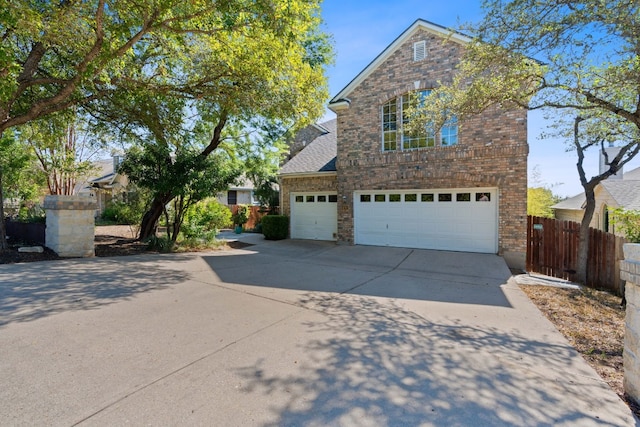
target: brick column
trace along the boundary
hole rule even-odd
[[[46,226],[45,245],[62,257],[94,257],[95,224],[94,215],[96,207],[96,203],[94,199],[84,196],[45,196],[44,207],[46,211]]]
[[[640,402],[640,244],[624,244],[624,251],[625,258],[621,263],[621,279],[626,281],[625,294],[627,303],[625,321],[625,332],[623,358],[624,372],[624,389],[636,402]]]

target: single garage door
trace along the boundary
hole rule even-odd
[[[476,189],[468,189],[392,191],[366,191],[354,193],[354,230],[355,244],[490,253],[496,253],[498,241],[497,224],[497,188]]]
[[[291,238],[296,239],[337,240],[337,197],[336,193],[292,193],[291,198]]]

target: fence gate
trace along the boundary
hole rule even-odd
[[[575,281],[577,264],[580,223],[547,218],[528,216],[527,233],[527,254],[526,265],[527,271],[546,275],[567,280]],[[594,288],[605,289],[621,295],[622,286],[619,269],[619,261],[623,258],[622,245],[626,239],[603,231],[590,228],[589,239],[589,251],[587,265],[587,286]]]

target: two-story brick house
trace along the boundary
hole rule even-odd
[[[370,64],[330,101],[329,106],[337,115],[337,119],[305,130],[298,135],[297,144],[305,147],[281,169],[281,205],[283,212],[291,217],[291,238],[334,240],[340,243],[464,251],[501,254],[511,266],[523,267],[526,250],[527,136],[526,110],[494,107],[461,123],[454,116],[438,131],[415,137],[403,132],[403,111],[412,96],[420,96],[428,102],[429,90],[451,79],[468,38],[423,20],[418,20],[395,40]]]

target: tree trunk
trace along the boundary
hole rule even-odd
[[[588,186],[584,186],[586,199],[585,211],[581,222],[580,229],[577,264],[576,273],[578,282],[586,285],[588,278],[588,271],[589,235],[589,227],[595,211],[595,201],[594,186],[586,185]]]
[[[163,195],[159,196],[156,196],[152,202],[151,206],[145,213],[142,219],[139,236],[138,239],[142,241],[146,240],[155,235],[158,221],[162,214],[163,213],[165,204],[171,200],[171,197],[167,195]]]

